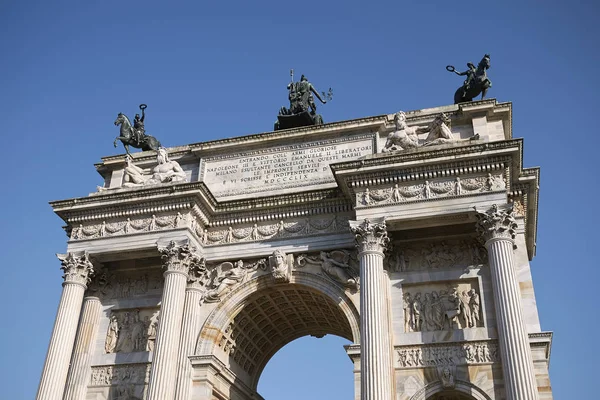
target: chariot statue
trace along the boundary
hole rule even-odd
[[[275,130],[306,126],[323,124],[322,116],[316,112],[317,110],[313,95],[323,104],[326,104],[333,96],[331,87],[328,92],[320,94],[304,75],[301,76],[300,81],[296,82],[293,81],[293,70],[290,71],[291,81],[287,86],[288,92],[288,97],[290,104],[289,108],[281,107],[277,120],[274,126]]]
[[[450,65],[446,66],[446,68],[449,72],[453,72],[460,76],[467,76],[462,86],[455,91],[454,100],[455,104],[472,101],[475,98],[481,93],[481,99],[484,99],[488,89],[493,85],[487,77],[486,70],[490,68],[490,55],[486,53],[477,66],[470,62],[466,64],[468,68],[465,72],[457,72],[454,66]]]
[[[146,135],[144,125],[146,104],[139,105],[142,115],[136,114],[134,120],[134,124],[132,125],[128,117],[124,113],[119,113],[116,120],[114,122],[115,126],[120,125],[120,136],[116,137],[114,141],[114,147],[117,147],[117,140],[120,140],[124,146],[126,153],[130,156],[129,146],[142,149],[142,151],[154,150],[158,150],[161,146],[160,142],[154,137],[150,135]]]

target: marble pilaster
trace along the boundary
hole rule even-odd
[[[187,400],[190,395],[190,389],[192,376],[192,368],[191,363],[188,357],[192,354],[199,326],[197,315],[202,299],[204,291],[203,283],[201,279],[207,271],[203,260],[190,268],[184,303],[184,314],[181,332],[181,338],[178,357],[177,376],[177,386],[175,396],[175,400]]]
[[[101,303],[99,298],[91,296],[84,298],[82,311],[74,349],[68,376],[63,400],[76,400],[85,398],[87,387],[91,372],[91,359],[93,351],[93,347],[98,330],[101,311]]]
[[[74,344],[81,308],[85,290],[90,279],[94,272],[93,266],[87,255],[79,256],[69,253],[65,255],[57,255],[62,264],[61,268],[64,272],[64,277],[63,289],[47,354],[37,395],[38,400],[62,400]]]
[[[523,308],[521,302],[521,295],[514,264],[514,250],[517,224],[512,214],[512,209],[501,210],[495,205],[485,212],[478,212],[477,216],[478,220],[477,229],[487,249],[495,301],[495,309],[498,329],[499,343],[507,400],[535,400],[539,398],[535,377],[531,351],[523,315]]]
[[[168,400],[174,398],[177,375],[177,364],[185,297],[185,291],[190,268],[203,260],[195,252],[195,248],[187,244],[179,245],[171,241],[168,246],[159,250],[162,254],[165,280],[161,302],[161,307],[154,354],[151,369],[147,400]]]
[[[387,234],[385,223],[372,223],[366,218],[364,222],[351,228],[355,236],[359,252],[361,285],[360,292],[360,304],[361,384],[361,399],[368,400],[391,400],[393,396],[393,373],[391,333],[388,321],[389,309],[389,298],[385,295],[389,292],[385,287],[386,279],[383,262],[385,249],[389,241]]]

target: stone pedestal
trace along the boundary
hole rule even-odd
[[[478,213],[478,230],[487,249],[495,301],[495,307],[504,380],[507,400],[537,400],[539,397],[535,377],[530,346],[523,316],[520,291],[513,260],[514,241],[517,225],[512,215],[512,210],[499,210],[497,206],[493,207],[485,213]]]
[[[185,296],[182,328],[181,331],[181,339],[178,356],[177,377],[177,386],[175,396],[175,400],[187,400],[190,396],[191,377],[192,369],[191,363],[188,357],[193,353],[195,342],[197,338],[198,328],[198,320],[197,315],[203,295],[203,290],[200,278],[205,270],[204,262],[201,262],[190,268],[189,276]]]
[[[194,253],[194,248],[186,244],[180,246],[172,242],[165,248],[160,248],[165,268],[165,278],[161,304],[155,349],[152,363],[148,393],[148,400],[168,400],[174,398],[177,375],[177,360],[184,306],[185,291],[190,267],[199,263],[202,259]]]
[[[374,224],[367,220],[351,229],[356,236],[357,246],[359,251],[361,280],[360,287],[361,377],[361,399],[368,400],[391,400],[393,396],[393,373],[391,335],[388,319],[389,307],[389,300],[386,295],[389,291],[385,287],[385,273],[383,263],[385,247],[389,241],[386,230],[385,223]]]
[[[86,297],[83,303],[83,307],[70,368],[63,400],[77,400],[85,398],[88,382],[90,378],[91,370],[90,364],[93,351],[93,346],[97,335],[101,311],[101,304],[99,298],[95,297]]]
[[[66,255],[58,255],[65,273],[62,293],[45,363],[37,395],[37,400],[62,400],[74,344],[81,307],[86,286],[93,272],[93,266],[87,255],[78,257],[70,253]]]

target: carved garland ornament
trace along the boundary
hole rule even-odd
[[[390,240],[387,235],[385,221],[381,223],[371,223],[370,219],[365,219],[360,225],[351,227],[351,231],[355,234],[356,245],[359,250],[359,252],[372,251],[383,253],[387,246]]]
[[[103,222],[98,224],[84,226],[83,224],[72,228],[70,239],[75,240],[89,239],[120,235],[169,229],[187,226],[195,227],[195,220],[191,215],[187,214],[184,215],[178,212],[176,215],[164,216],[160,216],[152,215],[151,217],[134,219],[128,218],[126,220],[110,223]]]
[[[356,204],[365,206],[383,204],[389,204],[415,201],[447,197],[452,197],[469,194],[506,190],[506,183],[502,174],[494,175],[489,172],[487,176],[463,178],[457,177],[453,180],[447,180],[426,181],[422,184],[404,185],[400,185],[396,184],[392,187],[382,189],[372,190],[365,188],[364,191],[356,193]]]
[[[271,239],[287,238],[327,233],[346,232],[348,228],[348,222],[335,216],[329,219],[323,218],[307,218],[300,220],[281,220],[275,223],[262,225],[254,224],[250,226],[238,228],[229,227],[225,228],[209,230],[196,230],[203,244],[208,245],[257,241]]]
[[[67,254],[57,254],[57,256],[61,262],[61,268],[64,272],[63,278],[66,283],[77,283],[86,286],[90,282],[91,278],[94,274],[94,268],[92,263],[89,259],[88,253],[81,256],[76,256],[72,253]]]

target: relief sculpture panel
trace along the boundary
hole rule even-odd
[[[101,366],[92,367],[91,378],[89,387],[109,387],[108,400],[118,400],[122,399],[133,400],[143,399],[146,386],[149,380],[150,368],[150,364],[125,364],[127,365]]]
[[[150,291],[162,288],[164,279],[159,270],[149,272],[142,275],[138,274],[117,274],[113,273],[108,269],[104,267],[94,278],[89,286],[89,293],[104,299],[124,299],[146,294]]]
[[[451,365],[474,364],[492,363],[499,362],[498,346],[496,342],[488,341],[478,341],[474,342],[447,344],[437,344],[397,348],[398,360],[399,367],[403,368],[420,367],[435,367]]]
[[[145,351],[153,351],[156,338],[156,334],[159,315],[158,309],[130,309],[126,310],[120,310],[111,312],[105,343],[105,353],[125,353]]]
[[[479,266],[487,262],[487,252],[477,241],[470,239],[468,240],[450,240],[431,242],[399,243],[394,243],[393,248],[389,256],[385,258],[388,268],[391,272],[399,272],[462,267]]]
[[[476,281],[472,280],[459,281],[424,285],[408,285],[403,287],[404,332],[418,332],[473,328],[483,326],[481,315],[481,302]]]

